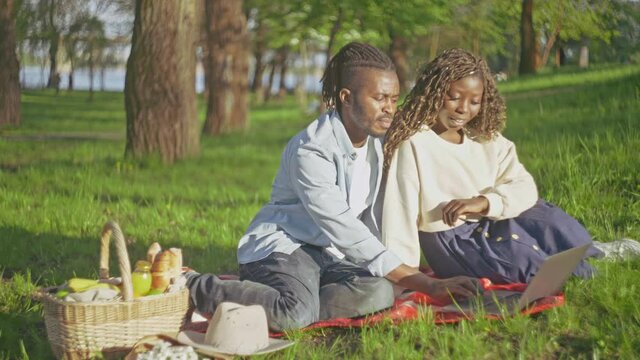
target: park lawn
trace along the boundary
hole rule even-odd
[[[132,260],[143,258],[149,244],[158,240],[164,247],[181,246],[188,265],[203,272],[236,273],[235,245],[258,209],[269,199],[270,187],[286,141],[314,117],[303,113],[292,98],[251,108],[251,130],[214,139],[202,139],[202,155],[168,167],[153,159],[134,161],[123,159],[125,126],[122,93],[96,93],[94,103],[87,103],[87,92],[62,92],[57,96],[48,91],[24,91],[22,128],[0,130],[0,281],[0,359],[43,359],[53,357],[46,338],[40,305],[28,296],[36,287],[61,283],[72,276],[97,277],[100,226],[109,219],[118,221],[130,243],[129,249]],[[624,237],[640,239],[640,121],[640,66],[623,66],[584,71],[566,71],[511,81],[500,85],[507,98],[509,118],[505,135],[517,144],[520,158],[536,180],[542,197],[560,206],[585,224],[596,240],[609,241]],[[497,321],[479,319],[455,325],[433,326],[431,313],[425,309],[422,320],[397,325],[385,324],[366,329],[345,330],[329,329],[290,333],[297,345],[267,357],[327,359],[348,358],[446,359],[451,358],[640,358],[640,260],[629,260],[616,263],[593,261],[600,275],[591,281],[572,279],[565,288],[566,304],[535,317],[518,317]],[[93,135],[110,134],[107,139]]]

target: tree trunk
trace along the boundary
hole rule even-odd
[[[440,36],[440,32],[439,28],[433,28],[430,37],[429,58],[429,60],[433,59],[437,56],[439,47]]]
[[[286,84],[285,79],[286,81],[286,75],[288,68],[288,56],[289,52],[288,47],[284,47],[280,49],[282,51],[279,58],[280,59],[280,63],[279,67],[280,71],[279,76],[278,98],[283,99],[287,92]]]
[[[480,39],[479,34],[476,33],[473,37],[472,44],[473,42],[473,50],[475,54],[480,55],[481,48],[480,43]]]
[[[563,44],[559,41],[556,45],[555,61],[555,65],[557,69],[558,68],[566,64],[566,56],[564,50]]]
[[[266,102],[270,99],[272,90],[275,73],[277,65],[277,60],[274,55],[274,57],[270,63],[271,66],[267,85],[264,89],[264,97],[263,95],[264,102]]]
[[[254,74],[251,86],[251,91],[254,93],[259,93],[262,87],[262,80],[264,72],[266,65],[264,61],[264,57],[266,50],[265,35],[266,37],[266,27],[258,16],[256,27],[255,40],[254,47],[255,67]]]
[[[263,61],[264,53],[256,51],[254,55],[255,57],[255,67],[254,74],[251,87],[251,91],[254,92],[257,90],[261,89],[262,85],[262,77],[264,73],[265,65]]]
[[[20,97],[20,85],[19,80],[20,68],[16,53],[16,41],[15,4],[13,0],[2,0],[0,3],[0,127],[8,125],[17,126],[21,124]]]
[[[136,6],[131,51],[127,64],[125,84],[125,105],[127,116],[127,134],[126,155],[136,157],[157,153],[165,162],[169,163],[199,152],[199,137],[196,104],[195,82],[196,58],[195,46],[196,40],[196,18],[197,8],[195,0],[172,1],[136,0]]]
[[[264,93],[262,89],[262,82],[264,74],[264,70],[266,69],[266,65],[264,62],[264,53],[260,53],[256,52],[255,54],[256,62],[255,67],[254,76],[252,81],[251,90],[255,95],[255,100],[257,104],[262,104],[264,101]]]
[[[268,64],[265,62],[266,46],[265,38],[267,31],[266,25],[262,21],[258,15],[254,47],[255,65],[254,75],[252,81],[251,90],[255,95],[255,100],[257,104],[262,104],[264,101],[263,80],[264,72]]]
[[[26,86],[26,66],[21,66],[21,72],[22,72],[20,84],[21,88],[25,88]],[[19,51],[20,53],[19,62],[22,62],[24,65],[25,54],[24,45],[24,41],[23,43],[19,45]]]
[[[408,63],[407,58],[408,46],[408,42],[403,38],[398,35],[392,30],[390,30],[391,43],[389,51],[391,59],[395,65],[399,81],[401,91],[405,92],[409,90],[408,83]]]
[[[584,40],[583,39],[580,49],[579,60],[578,64],[580,69],[581,68],[588,68],[589,64],[589,53],[588,42]]]
[[[100,68],[100,87],[101,91],[105,91],[105,79],[106,65],[103,63]]]
[[[341,28],[342,23],[343,11],[342,6],[339,6],[338,13],[336,19],[334,22],[330,31],[329,38],[325,54],[325,70],[330,60],[332,55],[333,48],[337,34]]]
[[[544,47],[543,52],[541,63],[541,67],[547,64],[548,60],[549,57],[554,44],[560,32],[560,26],[557,26],[552,34],[548,37]]]
[[[210,78],[211,80],[211,70],[209,66],[207,66],[207,62],[208,52],[207,47],[203,42],[202,49],[202,58],[200,62],[202,68],[204,84],[203,85],[203,99],[208,99],[209,97],[210,91],[209,87],[211,83]],[[204,2],[203,5],[204,7]]]
[[[206,43],[208,56],[205,66],[209,67],[211,74],[206,118],[203,133],[207,135],[216,135],[235,130],[245,130],[248,126],[248,51],[249,39],[247,29],[247,22],[243,9],[243,1],[210,0],[205,2],[207,37]]]
[[[68,76],[68,91],[72,91],[74,88],[74,74],[75,68],[73,62],[70,62],[70,68]]]
[[[533,0],[522,0],[521,27],[520,31],[521,35],[521,52],[519,70],[519,74],[535,74],[536,70],[536,42],[532,16],[533,12]]]
[[[541,68],[542,66],[541,47],[541,42],[537,40],[539,39],[536,36],[535,47],[535,68],[537,73],[537,69]]]
[[[56,87],[56,77],[60,75],[57,72],[57,56],[59,47],[60,39],[60,33],[55,26],[54,20],[56,7],[55,0],[51,0],[48,7],[49,25],[49,58],[50,66],[49,77],[47,83],[47,88],[53,88],[60,89]]]
[[[302,109],[307,109],[307,100],[306,81],[308,77],[308,59],[309,59],[307,47],[307,43],[304,39],[300,44],[300,55],[302,64],[301,70],[298,74],[295,92],[298,103]]]
[[[94,93],[94,67],[95,69],[93,50],[91,50],[89,57],[89,101],[93,101]]]

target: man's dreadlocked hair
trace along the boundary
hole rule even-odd
[[[340,49],[338,52],[329,62],[322,78],[322,99],[328,108],[336,108],[340,111],[340,104],[339,93],[341,89],[347,86],[353,73],[355,68],[370,68],[388,71],[396,71],[395,66],[391,60],[385,53],[373,46],[363,43],[355,42],[351,42]]]
[[[384,173],[387,173],[393,154],[400,144],[419,131],[424,125],[431,127],[436,123],[438,115],[444,103],[445,97],[450,88],[450,84],[468,76],[476,76],[483,80],[484,89],[481,104],[481,109],[478,115],[464,126],[464,131],[467,136],[477,141],[488,141],[503,130],[506,123],[505,104],[503,99],[499,94],[493,78],[486,62],[481,58],[461,49],[450,49],[445,51],[425,66],[415,85],[395,115],[394,120],[386,135],[384,147]]]

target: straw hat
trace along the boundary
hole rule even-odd
[[[266,314],[263,308],[258,305],[246,306],[229,302],[222,302],[217,308],[208,326],[206,334],[190,331],[183,331],[178,334],[177,340],[187,345],[193,346],[196,351],[204,355],[215,356],[220,354],[233,355],[255,355],[269,353],[290,346],[294,342],[269,338]]]

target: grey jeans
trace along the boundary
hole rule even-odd
[[[223,280],[212,274],[187,273],[187,280],[191,302],[199,312],[213,313],[220,302],[228,301],[246,305],[261,305],[265,309],[270,329],[277,331],[301,328],[321,320],[360,316],[392,306],[394,299],[392,286],[386,279],[374,276],[367,270],[345,260],[338,259],[320,247],[305,245],[296,250],[290,255],[274,252],[266,258],[255,262],[240,265],[240,280]]]

